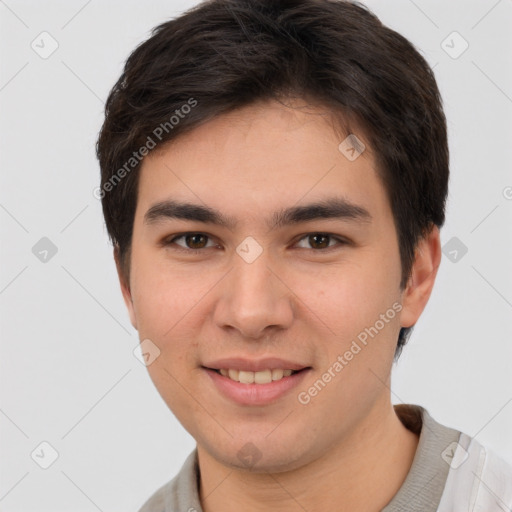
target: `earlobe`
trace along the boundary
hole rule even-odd
[[[411,327],[416,323],[424,309],[429,299],[434,285],[441,259],[441,249],[439,229],[435,224],[426,236],[419,240],[415,253],[415,259],[407,286],[403,293],[402,300],[401,327]]]
[[[137,324],[135,312],[131,292],[130,285],[126,278],[125,273],[122,267],[120,260],[119,250],[118,246],[115,245],[113,253],[123,298],[128,311],[131,323],[134,328],[137,329]]]

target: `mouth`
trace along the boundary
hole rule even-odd
[[[245,406],[261,406],[273,404],[289,396],[292,389],[296,388],[304,379],[308,373],[312,371],[312,367],[304,367],[299,369],[283,368],[269,368],[257,371],[241,370],[234,368],[211,368],[203,365],[204,370],[213,386],[213,388],[223,399],[235,404]]]
[[[284,379],[285,378],[305,370],[309,368],[305,368],[298,370],[273,368],[275,369],[267,369],[254,372],[235,369],[222,369],[208,368],[225,377],[226,377],[233,381],[245,384],[258,384],[256,385],[267,384]]]

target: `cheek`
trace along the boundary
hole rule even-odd
[[[370,249],[365,252],[361,252],[357,261],[344,263],[320,273],[313,278],[297,277],[296,289],[308,290],[308,294],[304,295],[304,300],[325,324],[342,345],[366,328],[371,326],[379,319],[381,314],[385,314],[400,297],[399,290],[400,268],[391,258],[387,262],[385,257]],[[391,311],[386,318],[386,326],[396,317],[396,309]]]
[[[184,372],[197,366],[198,341],[205,319],[208,315],[209,297],[219,279],[217,274],[210,271],[200,272],[191,266],[171,264],[167,261],[161,261],[154,257],[139,258],[132,277],[132,295],[140,339],[150,339],[157,345],[161,352],[160,364],[165,360],[165,367],[174,374]],[[148,367],[150,374],[153,369]]]
[[[345,272],[336,272],[324,279],[325,286],[319,287],[317,280],[315,300],[311,308],[329,329],[326,337],[318,340],[321,351],[318,371],[323,374],[322,379],[332,381],[326,393],[322,392],[317,403],[328,407],[334,400],[344,413],[354,407],[353,398],[359,395],[361,403],[357,407],[363,408],[385,389],[385,383],[393,358],[400,327],[399,314],[401,308],[396,269],[391,272],[382,272],[379,267],[361,263],[361,265],[353,265]],[[308,385],[314,386],[318,375]]]
[[[137,317],[139,333],[140,337],[154,337],[158,339],[167,338],[181,312],[184,305],[182,290],[174,283],[171,288],[164,279],[160,279],[153,281],[152,275],[140,280],[133,295],[135,312]]]
[[[185,317],[187,313],[193,306],[194,301],[197,302],[194,291],[194,284],[184,276],[180,274],[179,269],[171,270],[168,265],[164,265],[155,258],[141,251],[133,254],[133,270],[131,278],[131,286],[134,309],[137,320],[139,335],[141,339],[150,338],[163,350],[180,326],[179,320]]]
[[[132,279],[132,293],[140,340],[150,339],[158,348],[160,354],[147,368],[150,377],[163,399],[172,410],[185,410],[190,407],[190,396],[183,392],[183,383],[195,378],[197,369],[198,331],[193,325],[198,304],[205,291],[205,283],[201,284],[199,279],[188,277],[178,270],[165,268],[154,263],[144,266],[140,260]]]

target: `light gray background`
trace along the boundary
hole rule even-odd
[[[195,443],[163,403],[143,366],[132,353],[139,340],[125,312],[98,200],[92,196],[100,175],[93,147],[103,119],[103,103],[131,50],[149,35],[149,29],[196,3],[192,1],[45,1],[0,0],[1,65],[0,70],[0,167],[3,181],[0,190],[1,261],[0,272],[1,341],[0,376],[0,510],[13,512],[74,511],[136,511],[149,495],[176,473]],[[512,127],[512,0],[488,1],[374,0],[366,2],[384,22],[413,41],[435,69],[448,117],[451,152],[451,180],[446,224],[441,233],[443,245],[456,236],[469,250],[455,262],[444,256],[431,300],[395,370],[392,389],[394,401],[423,404],[438,421],[469,433],[512,463],[512,271]],[[48,469],[42,469],[30,456],[43,440],[51,444],[60,456]],[[51,34],[60,47],[45,60],[30,47],[43,30]],[[36,258],[31,249],[44,236],[57,246],[58,252],[45,263]],[[455,60],[440,45],[453,53],[463,48],[455,30],[469,43],[469,48]],[[50,455],[43,446],[39,461]]]

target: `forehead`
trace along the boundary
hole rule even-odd
[[[332,116],[324,109],[299,105],[287,106],[273,101],[253,105],[216,117],[149,154],[142,163],[139,182],[137,214],[144,215],[154,204],[172,199],[206,205],[225,213],[235,221],[244,213],[249,217],[261,217],[268,224],[268,216],[262,212],[275,213],[279,206],[290,206],[302,203],[310,203],[334,196],[342,196],[352,203],[360,205],[370,212],[372,217],[388,216],[390,212],[387,196],[376,170],[373,156],[363,133],[358,131],[346,141],[347,134],[341,134],[333,123]],[[367,147],[359,146],[356,140],[362,142]]]

